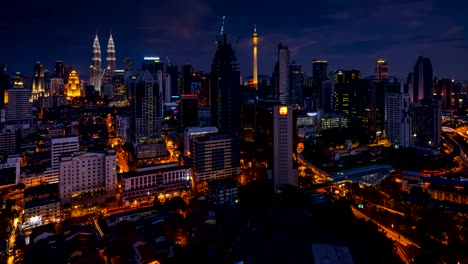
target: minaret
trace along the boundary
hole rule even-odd
[[[108,41],[107,52],[107,65],[108,75],[110,76],[115,70],[116,66],[116,62],[115,49],[114,42],[112,36],[112,34],[111,33]]]
[[[96,34],[93,45],[93,51],[92,64],[90,67],[90,74],[91,76],[90,81],[93,86],[94,84],[94,90],[100,92],[101,80],[101,50],[98,35]]]
[[[258,90],[258,80],[257,61],[257,47],[259,39],[256,30],[256,25],[254,25],[254,30],[252,38],[253,50],[253,84],[256,90]]]

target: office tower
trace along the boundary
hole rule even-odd
[[[76,152],[80,149],[79,148],[78,137],[74,136],[76,137],[71,137],[55,138],[51,140],[51,165],[53,169],[58,169],[59,165],[59,158],[62,154],[66,154]]]
[[[101,80],[102,76],[101,63],[101,49],[97,33],[96,35],[93,44],[93,49],[92,64],[90,67],[90,84],[94,86],[94,91],[96,91],[100,94],[101,88]]]
[[[193,138],[196,137],[203,136],[207,134],[214,134],[218,133],[218,129],[216,127],[208,126],[204,126],[202,127],[189,127],[185,128],[184,133],[184,155],[190,157],[191,155],[190,151],[190,147],[192,143]]]
[[[81,85],[78,74],[77,73],[74,69],[70,74],[68,79],[68,83],[65,85],[64,86],[64,90],[65,94],[69,99],[73,97],[80,97],[81,95]]]
[[[387,79],[388,77],[388,66],[387,62],[383,59],[378,59],[375,65],[375,79],[379,79],[377,80],[383,79]]]
[[[386,94],[385,98],[386,104],[386,134],[389,141],[393,146],[407,148],[412,146],[412,141],[411,120],[409,112],[409,108],[411,103],[409,94],[404,92],[403,84],[397,83],[386,84]]]
[[[290,88],[289,75],[289,48],[281,43],[278,46],[278,77],[279,99],[282,104],[290,104],[291,98]]]
[[[0,155],[20,153],[21,134],[21,130],[19,129],[4,129],[0,131]]]
[[[256,29],[256,25],[254,25],[254,31],[252,36],[253,52],[253,84],[256,90],[258,90],[258,78],[257,59],[257,48],[259,40],[259,38]]]
[[[303,74],[301,69],[301,65],[296,63],[294,60],[290,65],[289,68],[290,80],[290,84],[291,104],[293,105],[302,106],[303,104],[302,90],[303,86]]]
[[[35,66],[33,68],[34,73],[32,81],[32,94],[33,100],[37,100],[37,98],[43,95],[45,91],[45,87],[44,70],[43,65],[39,62],[37,62]]]
[[[110,34],[107,47],[107,66],[106,70],[108,71],[108,75],[111,76],[114,72],[116,69],[116,54],[114,42],[112,36],[112,34]]]
[[[163,65],[163,61],[158,57],[144,57],[144,59],[142,63],[141,71],[143,72],[147,70],[150,74],[152,74],[155,79],[158,71],[162,71],[164,70]]]
[[[412,113],[412,128],[414,147],[425,147],[434,146],[438,147],[440,145],[441,133],[441,107],[436,100],[433,103],[429,104],[414,105]]]
[[[298,180],[297,172],[294,168],[293,163],[293,109],[291,106],[279,105],[273,106],[273,176],[274,190],[278,192],[278,189],[286,184],[297,186]]]
[[[454,80],[448,79],[441,79],[436,81],[436,91],[437,99],[441,100],[442,108],[442,110],[448,110],[454,107],[455,103],[454,102],[455,95],[454,97]]]
[[[432,103],[433,95],[433,71],[431,63],[429,58],[425,58],[420,55],[414,67],[413,74],[414,74],[413,85],[413,103]]]
[[[160,97],[158,84],[148,70],[140,73],[132,86],[131,93],[131,118],[132,126],[131,124],[132,138],[134,141],[138,141],[142,139],[152,140],[160,138],[161,134],[161,114]]]
[[[171,91],[171,97],[178,96],[180,95],[179,90],[179,77],[178,79],[179,74],[177,65],[167,65],[166,69],[166,73],[170,76],[170,80],[171,84],[170,83]]]
[[[188,64],[184,64],[182,67],[181,86],[181,93],[179,94],[191,94],[193,93],[192,88],[192,81],[193,69],[192,65]]]
[[[64,93],[64,86],[63,79],[61,78],[54,78],[50,79],[50,95],[59,95]]]
[[[32,103],[30,102],[31,94],[31,90],[24,87],[21,81],[17,81],[13,87],[5,91],[5,96],[4,100],[5,106],[5,122],[8,124],[19,124],[25,127],[29,127],[32,122]]]
[[[98,153],[76,152],[61,156],[58,166],[59,168],[59,192],[62,205],[69,203],[80,206],[104,202],[106,198],[115,197],[117,186],[116,161],[115,151],[109,151],[106,153]],[[95,196],[89,200],[86,197]]]
[[[131,94],[130,99],[131,105],[130,132],[131,138],[134,148],[134,156],[137,161],[135,166],[139,167],[153,164],[157,161],[157,157],[164,156],[168,153],[164,142],[161,137],[162,131],[162,112],[161,95],[158,82],[154,78],[152,74],[146,70],[138,75],[131,85]]]
[[[231,46],[227,41],[226,35],[224,33],[222,41],[218,42],[218,47],[212,63],[210,77],[210,99],[212,112],[211,116],[212,124],[217,127],[221,133],[226,133],[235,136],[240,136],[240,74],[237,59]]]
[[[349,114],[350,107],[349,103],[350,94],[351,92],[351,88],[349,84],[351,80],[360,79],[361,75],[360,71],[356,70],[336,70],[334,73],[334,84],[333,107],[335,113],[342,113]]]
[[[54,72],[54,78],[64,78],[65,74],[64,62],[59,60],[58,59],[55,63]]]
[[[182,94],[181,97],[180,109],[181,113],[181,120],[180,120],[182,129],[183,128],[197,126],[198,124],[198,96],[195,94]]]
[[[313,88],[312,96],[316,98],[316,103],[317,109],[323,109],[326,103],[328,107],[328,102],[323,102],[324,99],[322,86],[322,82],[328,80],[328,62],[325,60],[314,60],[312,64],[312,90]]]
[[[20,159],[19,155],[8,155],[10,156],[2,157],[0,160],[0,189],[11,187],[20,183],[20,176],[21,172],[20,163]]]
[[[209,181],[227,178],[234,178],[238,176],[240,172],[240,143],[238,138],[234,138],[227,134],[208,134],[193,138],[192,143],[190,147],[190,151],[192,159],[192,166],[191,164],[193,180],[197,183],[204,181]]]

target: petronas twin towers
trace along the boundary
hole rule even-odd
[[[93,45],[93,50],[92,63],[90,66],[90,84],[94,86],[94,90],[100,93],[101,88],[101,84],[103,77],[108,76],[110,77],[113,72],[115,71],[116,65],[115,47],[113,39],[111,33],[108,41],[107,50],[107,68],[101,70],[101,49],[99,39],[97,34],[96,34]]]

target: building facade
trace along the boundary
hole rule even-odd
[[[59,166],[59,161],[60,155],[65,154],[76,152],[80,149],[79,148],[78,137],[74,136],[76,137],[71,137],[55,138],[51,140],[51,165],[53,169],[57,169]]]

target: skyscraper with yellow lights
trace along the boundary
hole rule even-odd
[[[101,84],[101,50],[98,35],[96,34],[93,44],[93,49],[92,64],[90,67],[90,84],[94,86],[94,90],[100,92]]]
[[[68,82],[64,87],[65,89],[65,95],[66,93],[67,98],[77,97],[81,96],[81,87],[79,77],[76,71],[74,70],[73,69],[69,75]]]

